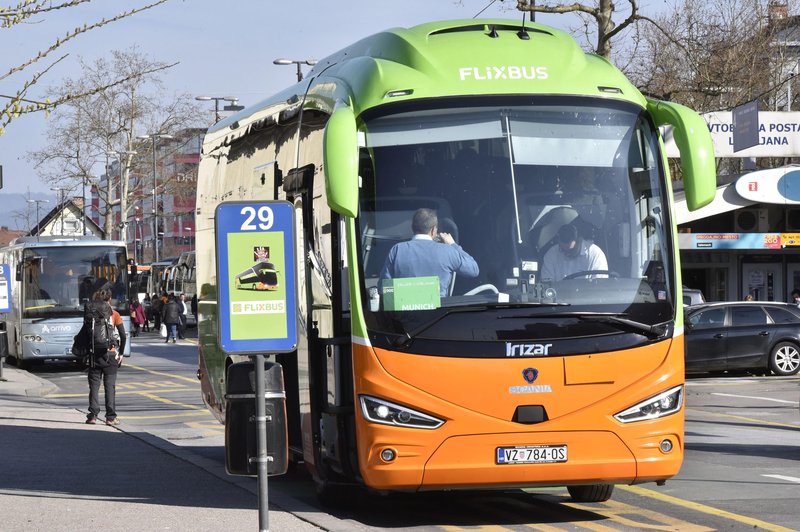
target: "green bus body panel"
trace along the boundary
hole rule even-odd
[[[708,130],[708,125],[699,115],[690,109],[679,104],[664,101],[648,100],[648,108],[658,126],[669,124],[673,126],[672,130],[681,155],[681,167],[683,172],[684,186],[688,208],[693,211],[705,206],[713,200],[716,192],[716,168],[713,145]]]
[[[320,61],[309,74],[346,80],[355,114],[389,101],[450,96],[490,94],[552,94],[604,96],[627,100],[645,106],[646,100],[620,72],[601,57],[584,53],[569,34],[543,25],[533,24],[528,27],[529,41],[517,37],[520,23],[506,20],[457,20],[425,24],[408,29],[400,28],[385,31],[364,39]],[[497,39],[488,36],[491,26],[497,27]],[[408,94],[391,97],[400,90]]]

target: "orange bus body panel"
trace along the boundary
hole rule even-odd
[[[684,383],[683,336],[659,343],[618,352],[566,357],[486,359],[415,355],[353,344],[356,395],[365,394],[396,402],[447,421],[438,429],[426,430],[367,423],[360,411],[356,416],[360,469],[366,485],[378,489],[416,489],[547,486],[574,484],[616,483],[630,484],[669,478],[677,473],[682,463],[684,410],[665,418],[622,424],[613,415],[647,398]],[[562,463],[499,465],[495,463],[497,446],[564,445],[568,447],[568,462]],[[537,424],[523,424],[511,421],[517,406],[542,405],[547,413],[547,420]],[[540,374],[534,383],[527,383],[521,375],[526,368],[536,368]],[[392,448],[398,457],[388,464],[379,457],[382,449]],[[669,438],[675,448],[667,454],[659,450],[660,441]]]

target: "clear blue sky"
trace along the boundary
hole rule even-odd
[[[491,0],[403,0],[399,2],[380,0],[349,0],[337,2],[298,2],[270,0],[237,0],[230,2],[215,0],[172,0],[166,4],[83,35],[51,55],[55,58],[66,52],[71,55],[39,85],[57,84],[63,74],[78,78],[77,59],[80,55],[90,61],[112,49],[126,49],[135,45],[154,60],[181,63],[163,76],[166,90],[179,94],[238,97],[243,105],[254,103],[294,82],[297,67],[272,65],[275,58],[322,58],[356,40],[390,27],[411,26],[427,21],[454,18],[471,18],[488,5]],[[144,1],[117,0],[112,2],[96,0],[87,6],[67,10],[44,17],[37,23],[0,31],[0,72],[4,72],[49,45],[72,28],[148,3]],[[29,151],[41,148],[45,143],[44,133],[49,123],[42,114],[24,116],[11,124],[0,138],[0,163],[4,168],[4,193],[48,192],[48,186],[41,182],[26,155]],[[479,16],[520,19],[521,14],[511,9],[517,4],[512,0],[494,3]],[[565,28],[576,23],[574,18],[537,15],[537,21]],[[0,82],[0,94],[14,94],[19,83]],[[43,97],[43,90],[34,88],[29,94],[32,98]],[[208,120],[213,114],[213,102],[208,102]]]

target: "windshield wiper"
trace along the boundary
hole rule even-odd
[[[396,347],[406,347],[420,334],[434,325],[447,316],[452,314],[466,312],[481,312],[489,309],[489,305],[478,305],[480,306],[458,307],[453,307],[446,310],[442,313],[431,320],[417,327],[410,332],[406,331],[404,336],[401,336],[393,341],[393,345]]]
[[[667,333],[669,322],[652,325],[625,318],[626,314],[619,313],[583,312],[576,311],[574,312],[566,312],[533,314],[529,316],[508,316],[503,318],[537,318],[541,317],[552,318],[574,318],[584,321],[590,321],[611,324],[616,326],[621,329],[627,330],[642,334],[652,339],[663,337]]]
[[[478,305],[455,307],[448,308],[441,314],[421,325],[399,337],[392,343],[396,347],[406,347],[420,334],[427,330],[447,316],[452,314],[466,312],[480,312],[492,309],[497,309],[528,308],[532,306],[568,306],[571,304],[565,303],[542,303],[532,302],[528,303],[506,302],[490,302],[484,304]],[[502,316],[497,317],[502,319]]]
[[[577,313],[576,316],[579,320],[600,322],[614,325],[620,328],[643,334],[649,338],[654,339],[662,337],[667,334],[669,322],[652,325],[621,317],[625,314],[607,313]]]

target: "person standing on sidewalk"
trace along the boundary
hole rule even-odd
[[[168,343],[171,337],[173,343],[176,343],[177,337],[177,329],[180,321],[181,310],[178,302],[175,298],[174,294],[168,295],[168,300],[163,309],[161,318],[167,329],[167,335],[165,343]]]
[[[96,320],[105,320],[109,323],[108,339],[108,347],[94,346],[90,355],[92,361],[88,373],[89,395],[89,412],[86,420],[86,424],[95,424],[100,411],[99,396],[99,391],[101,380],[104,388],[106,418],[105,423],[110,426],[119,425],[115,404],[115,386],[118,368],[122,360],[122,351],[118,351],[120,339],[113,332],[119,330],[112,322],[113,310],[111,306],[111,292],[107,289],[101,289],[94,294],[91,301],[87,302],[84,308],[84,320],[91,332]]]
[[[133,325],[132,337],[138,336],[140,329],[146,321],[144,307],[139,303],[138,299],[134,299],[130,305],[131,321]]]
[[[181,311],[180,318],[180,322],[178,330],[178,337],[181,339],[185,339],[186,330],[187,326],[187,319],[188,305],[187,305],[185,293],[181,293],[177,302]]]
[[[157,334],[160,330],[161,318],[163,307],[162,302],[156,293],[153,293],[151,300],[151,304],[152,320],[154,323],[154,330]]]

